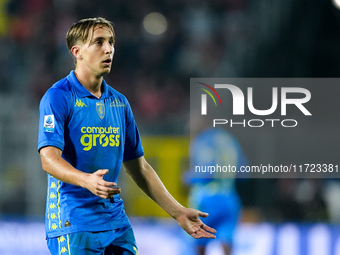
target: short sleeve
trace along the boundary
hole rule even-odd
[[[54,88],[50,88],[45,94],[41,100],[39,110],[39,122],[38,145],[38,152],[42,147],[49,146],[53,146],[58,148],[62,150],[64,149],[64,129],[68,114],[68,101],[66,97],[66,92],[60,89]]]
[[[131,108],[129,104],[126,99],[126,122],[125,137],[124,152],[123,161],[126,161],[138,158],[144,155],[144,151],[141,142],[139,131],[135,121],[133,115]]]

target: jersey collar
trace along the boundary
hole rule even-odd
[[[68,76],[67,77],[67,78],[75,89],[76,92],[79,97],[94,97],[94,95],[92,94],[80,83],[75,75],[74,70],[72,70]],[[109,97],[108,90],[108,86],[105,81],[104,78],[102,83],[103,89],[103,93],[101,97],[101,99],[107,98]]]

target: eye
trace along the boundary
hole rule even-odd
[[[96,42],[95,40],[95,44],[100,45],[102,45],[102,41],[101,40],[97,40]]]

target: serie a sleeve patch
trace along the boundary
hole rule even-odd
[[[44,118],[44,132],[47,132],[54,133],[55,125],[55,120],[54,115],[45,115]]]

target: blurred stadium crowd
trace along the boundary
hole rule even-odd
[[[65,34],[71,24],[82,18],[96,16],[102,16],[112,20],[116,31],[115,57],[112,74],[106,77],[107,82],[125,94],[135,108],[135,114],[141,126],[149,124],[147,129],[159,133],[174,133],[183,132],[187,120],[188,104],[187,96],[189,92],[187,85],[190,77],[197,76],[215,76],[220,70],[223,62],[225,61],[229,38],[239,37],[245,32],[244,15],[245,1],[226,1],[192,2],[178,0],[174,1],[92,1],[12,0],[3,5],[4,14],[2,22],[7,22],[7,26],[2,30],[2,67],[1,71],[2,83],[1,90],[6,93],[16,89],[12,85],[12,77],[19,73],[22,81],[19,86],[27,87],[33,102],[39,101],[44,92],[57,80],[69,72],[74,67],[65,44]],[[153,35],[147,32],[142,25],[143,18],[149,13],[154,11],[162,13],[167,18],[167,31],[159,35]]]
[[[65,44],[65,34],[72,23],[82,18],[97,16],[103,16],[113,22],[116,34],[115,55],[111,74],[105,77],[106,81],[129,99],[142,135],[189,135],[189,77],[338,77],[340,69],[340,39],[339,14],[329,1],[320,0],[316,1],[270,0],[253,1],[249,0],[213,0],[209,1],[181,0],[147,0],[143,1],[125,0],[0,0],[0,215],[38,215],[44,213],[45,187],[45,176],[40,167],[39,157],[36,151],[37,117],[39,99],[53,83],[66,75],[74,66]],[[260,179],[242,182],[238,187],[245,206],[254,209],[248,220],[297,221],[329,220],[331,202],[324,198],[325,190],[333,194],[323,180]],[[143,17],[152,12],[159,12],[166,18],[167,28],[164,33],[156,35],[148,33],[143,26]],[[340,222],[339,215],[332,218]],[[336,184],[332,190],[339,192]]]

